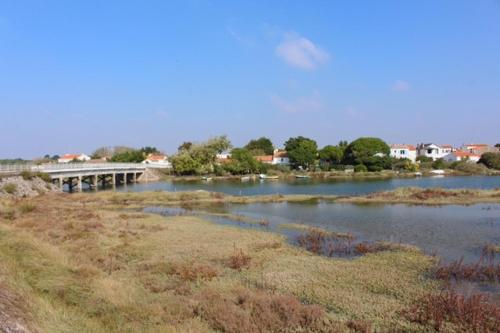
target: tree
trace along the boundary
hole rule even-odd
[[[245,174],[256,173],[261,170],[261,163],[259,163],[251,153],[250,151],[244,148],[236,148],[231,151],[231,157],[229,162],[224,166],[227,171],[233,174]]]
[[[337,146],[328,145],[318,151],[319,155],[319,159],[320,158],[322,162],[326,163],[329,165],[336,165],[341,164],[342,161],[344,156],[344,149],[341,145]]]
[[[291,138],[285,142],[285,148],[288,153],[290,160],[291,164],[296,168],[300,167],[307,168],[314,163],[317,157],[317,144],[314,140],[300,136],[299,137]]]
[[[191,156],[188,151],[184,151],[171,157],[172,168],[176,174],[181,175],[189,175],[193,174],[200,173],[200,167],[201,167],[200,163]]]
[[[192,142],[183,142],[178,148],[178,150],[179,152],[184,151],[189,151],[191,148],[193,144]]]
[[[496,148],[500,148],[500,143],[498,143],[496,144],[495,145]]]
[[[145,146],[147,147],[143,147],[139,150],[146,156],[148,156],[150,154],[156,154],[160,153],[158,149],[156,147],[150,146]]]
[[[365,165],[369,171],[379,171],[383,169],[391,169],[391,160],[389,156],[390,150],[389,146],[382,140],[378,138],[368,137],[362,137],[350,143],[346,148],[344,155],[344,164],[355,165]]]
[[[138,163],[142,162],[145,158],[145,157],[142,151],[138,150],[127,150],[122,152],[116,153],[111,157],[111,161],[113,162],[134,163]]]
[[[172,165],[175,173],[180,174],[199,174],[210,173],[214,171],[214,166],[217,155],[231,148],[231,144],[226,135],[221,136],[212,138],[203,143],[196,143],[198,144],[184,142],[179,148],[179,152],[172,157]]]
[[[482,154],[482,155],[478,162],[484,165],[489,168],[500,170],[500,153],[487,152],[487,153]]]
[[[258,138],[260,139],[251,140],[245,147],[247,150],[251,152],[254,156],[261,155],[272,155],[274,151],[274,147],[272,142],[269,138],[263,137]]]

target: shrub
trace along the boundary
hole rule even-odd
[[[354,172],[367,172],[368,170],[366,166],[362,164],[359,164],[354,166]]]
[[[241,249],[238,251],[235,250],[235,252],[229,259],[229,261],[228,266],[233,269],[237,270],[241,270],[244,268],[248,268],[251,260],[251,258],[248,254],[247,256]]]
[[[17,191],[17,185],[13,183],[8,183],[4,185],[3,188],[2,188],[5,193],[10,194],[15,194]]]
[[[266,293],[247,290],[238,291],[234,296],[226,296],[210,291],[205,291],[202,295],[200,303],[195,309],[195,314],[205,319],[214,330],[225,332],[238,332],[242,333],[253,332],[331,332],[325,324],[324,319],[325,314],[322,307],[314,305],[302,305],[296,297],[287,295],[270,295]]]
[[[449,290],[436,295],[434,294],[429,294],[418,300],[405,312],[406,316],[410,321],[425,325],[431,326],[437,331],[441,331],[445,324],[449,323],[455,326],[456,331],[465,332],[497,332],[498,327],[500,327],[500,308],[493,304],[488,304],[486,295],[477,294],[473,294],[467,297],[458,293],[453,290]]]
[[[500,153],[487,152],[482,155],[478,163],[480,163],[484,165],[489,168],[500,170]]]
[[[51,181],[51,178],[49,174],[41,172],[36,172],[36,173],[29,171],[25,170],[20,173],[20,176],[25,180],[32,180],[35,178],[39,178],[48,183],[52,182]]]

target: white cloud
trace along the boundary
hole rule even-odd
[[[276,54],[281,58],[289,65],[300,69],[311,70],[315,69],[328,61],[330,57],[328,53],[308,39],[294,33],[286,33],[284,39],[276,48]]]
[[[289,100],[290,99],[285,99],[276,94],[271,96],[271,102],[274,107],[283,112],[288,113],[299,113],[304,112],[315,111],[319,110],[323,108],[323,104],[320,97],[319,92],[315,91],[312,95]]]
[[[397,92],[406,92],[411,90],[411,88],[410,84],[406,81],[400,80],[396,80],[391,86],[391,90]]]

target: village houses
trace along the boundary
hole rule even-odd
[[[65,154],[58,159],[58,163],[68,163],[77,161],[80,162],[86,162],[91,160],[91,157],[87,155],[82,153],[83,154]]]

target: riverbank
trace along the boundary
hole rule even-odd
[[[428,189],[410,187],[397,189],[393,191],[381,192],[366,195],[354,196],[324,195],[308,195],[304,194],[290,195],[283,195],[279,194],[269,195],[235,196],[221,193],[204,191],[176,192],[159,191],[155,192],[103,192],[92,195],[77,193],[71,195],[84,202],[88,203],[103,202],[113,207],[127,206],[131,207],[154,206],[179,206],[188,207],[192,205],[201,206],[205,205],[271,203],[283,202],[298,203],[315,203],[322,201],[333,203],[382,204],[400,204],[398,203],[429,205],[450,205],[454,204],[463,205],[482,203],[500,203],[500,189],[491,190],[451,189],[432,188]]]
[[[35,331],[59,332],[68,331],[112,332],[169,330],[207,332],[218,330],[233,332],[249,332],[282,328],[322,332],[344,332],[357,325],[380,329],[423,330],[421,326],[407,320],[401,313],[410,304],[438,286],[436,282],[426,279],[425,274],[434,261],[417,250],[409,248],[378,252],[352,260],[322,257],[292,246],[282,236],[272,233],[218,225],[194,216],[178,216],[166,217],[130,211],[136,202],[150,200],[147,193],[134,194],[134,200],[122,202],[119,210],[106,193],[93,194],[52,194],[19,201],[1,200],[1,211],[12,211],[0,217],[0,266],[2,290],[8,291],[10,307],[0,307],[7,318]],[[114,194],[126,198],[128,194]]]
[[[296,175],[304,175],[308,176],[312,179],[319,180],[354,180],[371,179],[410,178],[416,177],[415,172],[410,172],[386,170],[378,172],[357,172],[335,171],[313,171],[315,172],[290,171],[286,172],[277,170],[273,170],[268,174],[277,176],[282,180],[292,180],[296,178]],[[218,175],[212,174],[203,176],[197,175],[182,176],[169,174],[166,170],[158,173],[164,181],[198,181],[209,177],[212,181],[235,180],[239,180],[244,177],[258,181],[259,176],[254,174],[246,175]],[[480,171],[472,172],[468,172],[451,169],[445,169],[442,175],[446,177],[461,176],[500,176],[500,171],[491,169],[481,168]],[[431,177],[435,176],[431,169],[420,170],[421,177]]]

